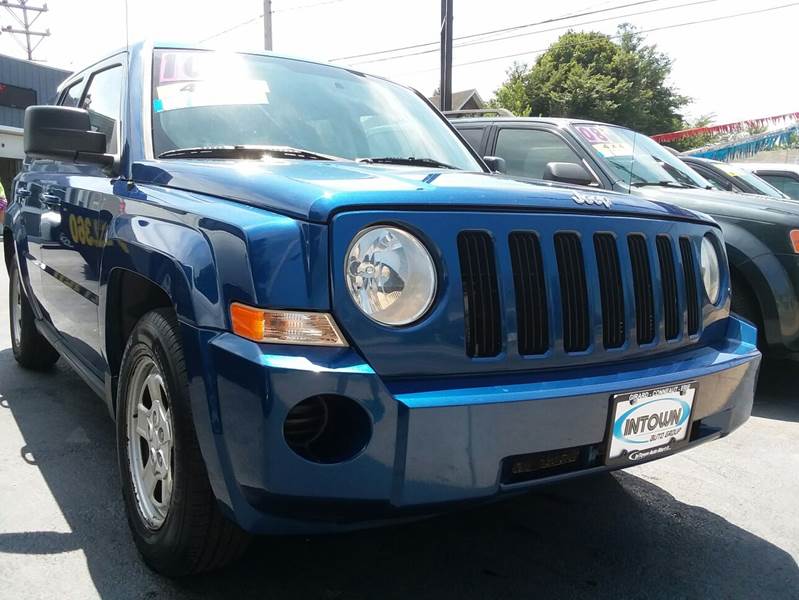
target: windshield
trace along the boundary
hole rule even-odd
[[[773,186],[753,173],[743,168],[731,166],[725,163],[714,163],[715,167],[721,170],[734,179],[743,181],[757,191],[757,193],[775,198],[785,199],[786,197],[783,193]]]
[[[340,68],[284,58],[208,51],[180,50],[155,50],[153,70],[153,143],[155,156],[174,149],[217,146],[258,145],[282,146],[349,159],[386,157],[425,158],[460,169],[482,171],[480,165],[465,146],[430,107],[412,91],[397,84]]]
[[[621,127],[595,124],[575,124],[574,128],[583,139],[606,161],[621,180],[632,185],[650,184],[655,185],[672,184],[681,186],[706,188],[710,186],[709,182],[673,155],[665,148],[648,137]]]

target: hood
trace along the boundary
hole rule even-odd
[[[188,159],[164,159],[134,163],[133,176],[136,183],[170,187],[233,200],[312,222],[327,222],[335,213],[354,209],[421,208],[446,209],[477,208],[487,210],[525,210],[632,215],[708,222],[708,218],[658,199],[650,200],[625,194],[588,189],[569,189],[513,180],[488,174],[428,168],[366,164],[344,161],[308,161],[277,159],[249,160]]]
[[[654,201],[671,201],[685,208],[706,213],[714,217],[777,222],[793,225],[799,225],[799,201],[788,199],[781,199],[758,195],[700,189],[680,189],[649,186],[634,189],[633,194]]]

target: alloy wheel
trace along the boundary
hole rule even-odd
[[[162,526],[168,515],[174,483],[174,430],[171,411],[163,377],[155,361],[147,355],[140,358],[131,378],[128,393],[127,422],[129,466],[140,516],[149,529],[156,530]]]

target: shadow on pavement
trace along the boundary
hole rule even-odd
[[[127,529],[120,494],[113,439],[113,426],[101,401],[64,365],[48,374],[33,374],[18,369],[9,350],[0,352],[0,410],[10,410],[24,438],[20,467],[40,470],[72,533],[38,531],[0,534],[0,554],[50,555],[81,548],[95,587],[103,598],[257,597],[262,598],[456,598],[605,597],[622,598],[795,597],[799,586],[799,569],[790,554],[702,508],[681,503],[661,488],[625,473],[564,484],[482,508],[398,527],[328,537],[258,539],[242,562],[224,571],[173,583],[150,572],[140,563]],[[53,581],[55,593],[70,582]]]
[[[759,377],[756,398],[752,412],[753,416],[792,422],[799,422],[799,361],[780,360],[764,360]]]

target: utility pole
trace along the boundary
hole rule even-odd
[[[452,27],[453,25],[453,0],[441,0],[441,30],[440,53],[441,68],[440,77],[440,110],[445,111],[452,109],[452,59],[453,37]]]
[[[28,4],[28,0],[18,0],[14,1],[4,0],[0,0],[0,7],[4,7],[15,19],[22,28],[15,28],[11,25],[2,27],[2,31],[14,35],[20,35],[25,37],[25,44],[19,43],[26,52],[28,60],[33,60],[33,53],[45,37],[50,36],[50,30],[42,31],[35,31],[30,29],[42,14],[48,11],[47,5],[37,6]],[[29,11],[36,13],[33,19],[29,18]],[[32,37],[39,37],[38,42],[32,43]],[[19,42],[16,37],[14,39]]]
[[[264,49],[267,51],[273,51],[272,30],[272,17],[271,0],[264,0]]]

